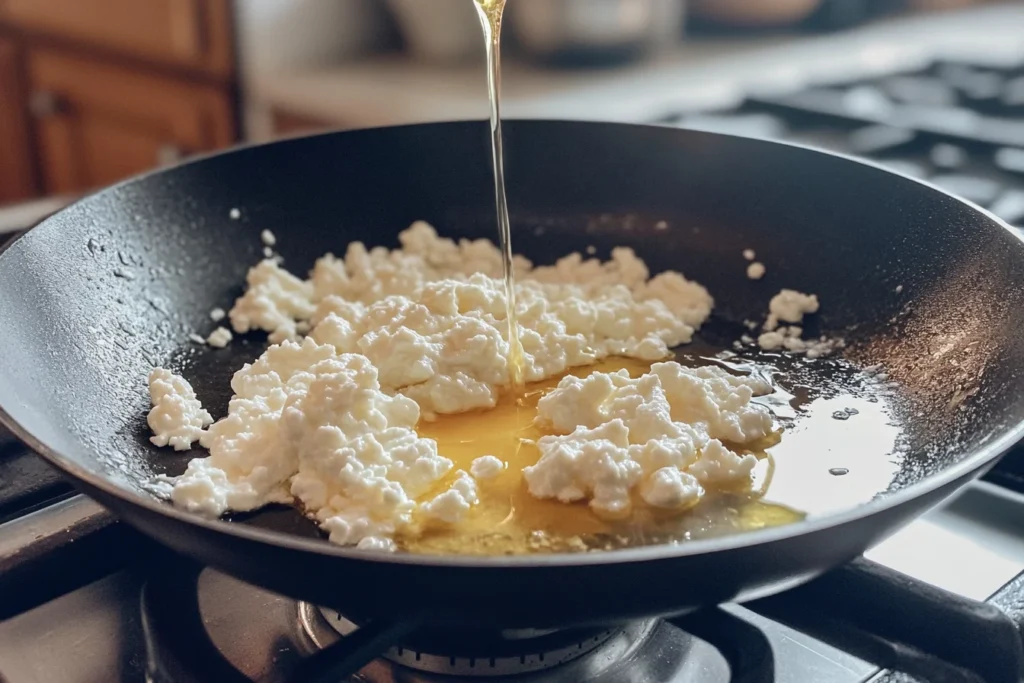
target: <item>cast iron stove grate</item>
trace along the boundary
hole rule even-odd
[[[733,109],[712,111],[683,111],[661,117],[658,123],[798,142],[869,159],[900,172],[929,181],[990,210],[1011,225],[1024,227],[1024,64],[982,65],[943,61],[917,71],[877,76],[845,83],[816,86],[788,94],[750,97]]]
[[[802,587],[743,606],[753,612],[800,631],[881,668],[863,680],[873,683],[940,682],[977,683],[1020,683],[1024,678],[1024,646],[1020,637],[1024,618],[1024,573],[983,603],[963,598],[865,560],[858,560]],[[542,634],[527,643],[557,642],[562,660],[552,667],[538,666],[497,678],[495,667],[516,662],[508,651],[490,655],[476,646],[487,640],[463,629],[459,638],[445,640],[444,629],[413,616],[386,623],[366,624],[298,662],[286,680],[307,683],[335,683],[348,680],[376,681],[363,672],[367,663],[384,658],[401,663],[410,681],[453,680],[435,676],[416,663],[430,657],[461,678],[551,681],[571,680],[672,682],[690,679],[656,666],[657,660],[681,656],[677,650],[697,652],[688,642],[698,638],[703,647],[714,647],[729,666],[726,680],[732,683],[775,683],[794,679],[779,673],[787,663],[766,631],[731,607],[721,607],[660,622],[648,622],[615,630],[579,629],[581,657],[628,630],[634,638],[649,637],[660,628],[674,631],[675,654],[671,646],[619,648],[619,661],[611,662],[592,679],[576,678],[580,669],[571,669],[574,657],[565,655],[574,634]],[[194,680],[215,675],[218,681],[243,683],[249,681],[220,653],[206,631],[197,588],[202,569],[184,560],[161,561],[144,591],[143,616],[150,648],[150,666],[176,672],[204,672]],[[298,603],[300,623],[318,610]],[[525,650],[521,661],[538,664],[536,650]],[[153,681],[170,680],[159,670],[150,670]],[[449,652],[441,649],[446,641],[454,644]],[[831,677],[808,683],[830,683]]]

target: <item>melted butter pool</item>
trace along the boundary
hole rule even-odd
[[[557,385],[557,379],[532,385],[518,403],[509,396],[491,411],[442,417],[417,428],[422,436],[437,440],[440,453],[454,461],[455,468],[468,471],[474,458],[492,454],[507,464],[499,478],[478,482],[480,501],[458,525],[425,524],[396,539],[404,551],[426,553],[490,555],[611,549],[662,543],[673,543],[782,525],[863,504],[888,488],[899,468],[899,458],[894,455],[900,430],[891,418],[887,398],[857,382],[857,375],[848,367],[833,378],[835,361],[823,361],[814,366],[830,377],[828,381],[812,381],[787,387],[787,371],[759,362],[721,364],[739,373],[753,371],[771,380],[779,388],[774,395],[760,399],[777,417],[781,436],[748,450],[760,458],[751,492],[709,491],[697,506],[683,513],[658,511],[636,500],[631,518],[618,521],[603,520],[592,513],[585,502],[569,504],[533,498],[527,491],[521,470],[539,459],[537,448],[522,439],[535,440],[544,435],[532,425],[538,399]],[[627,359],[615,359],[571,372],[578,376],[625,369],[634,377],[647,372],[649,364]],[[677,359],[686,365],[715,364],[716,359],[688,354]],[[447,488],[450,477],[425,498]]]
[[[776,465],[763,501],[788,505],[809,515],[826,514],[868,502],[878,493],[886,490],[899,470],[899,457],[893,453],[901,430],[888,416],[886,402],[848,394],[836,397],[818,398],[803,405],[797,418],[784,432],[781,441],[769,450]]]

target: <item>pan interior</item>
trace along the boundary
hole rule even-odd
[[[805,428],[801,453],[814,453],[815,471],[802,464],[787,474],[788,488],[832,492],[827,513],[915,483],[956,463],[1024,418],[1021,329],[1024,265],[1019,240],[976,210],[922,185],[870,167],[797,148],[708,134],[614,125],[513,122],[508,128],[508,168],[516,250],[542,264],[591,244],[603,255],[615,246],[631,246],[654,272],[672,268],[707,286],[716,299],[715,319],[703,330],[703,345],[682,352],[707,357],[740,336],[742,320],[762,318],[769,298],[783,286],[820,295],[819,330],[846,337],[851,364],[881,365],[898,388],[882,397],[841,363],[758,357],[757,361],[779,366],[780,385],[795,394],[810,386],[810,402],[826,417],[805,422],[850,431],[840,437]],[[240,292],[246,270],[261,257],[260,230],[274,230],[287,267],[301,274],[325,251],[341,251],[350,240],[396,247],[395,234],[416,219],[432,221],[446,237],[494,237],[485,125],[445,124],[322,136],[238,151],[123,184],[91,197],[43,223],[0,256],[0,343],[0,408],[81,475],[114,481],[131,497],[156,473],[179,473],[190,456],[156,449],[147,442],[145,375],[156,364],[184,373],[215,417],[225,411],[231,374],[262,351],[264,341],[253,335],[220,352],[190,345],[187,333],[207,330],[211,308],[227,308]],[[245,519],[248,523],[309,536],[316,531],[290,511],[274,510]],[[746,280],[741,250],[752,247],[770,270],[762,281]],[[849,408],[859,411],[845,421],[830,414]]]
[[[693,343],[677,348],[676,361],[689,366],[718,365],[743,374],[753,372],[776,385],[776,393],[759,400],[773,412],[782,427],[781,439],[751,450],[762,458],[756,469],[754,492],[709,491],[695,508],[681,515],[653,515],[641,505],[623,522],[600,520],[583,504],[572,505],[535,499],[527,493],[520,479],[514,475],[480,486],[481,502],[460,524],[397,537],[401,548],[418,553],[492,555],[602,550],[691,541],[797,522],[809,515],[819,516],[864,503],[890,488],[902,465],[906,400],[894,385],[863,374],[855,364],[840,358],[808,360],[796,356],[746,349],[738,354],[725,350],[726,341],[741,335],[734,325],[715,319]],[[488,418],[512,406],[505,405],[490,413],[454,416],[426,424],[420,433],[438,440],[440,453],[456,460],[456,468],[468,469],[472,458],[493,452],[515,439],[510,432],[501,432],[502,421]],[[292,534],[316,536],[312,523],[296,510],[285,506],[232,516],[233,521]],[[181,358],[176,364],[189,379],[206,377],[222,362],[216,353],[202,353]],[[180,475],[191,457],[204,457],[205,451],[199,449],[185,454],[167,453],[160,473]],[[216,391],[200,397],[218,419],[226,411],[225,380]],[[595,367],[605,372],[624,367],[636,375],[646,371],[649,363],[612,359]],[[137,426],[137,443],[143,448],[150,433],[141,416]],[[478,438],[482,432],[495,432],[467,446],[459,443],[469,432]],[[585,367],[572,371],[582,377],[595,369]],[[257,343],[253,356],[263,348]]]

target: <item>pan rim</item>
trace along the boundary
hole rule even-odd
[[[895,508],[978,472],[1024,437],[1024,421],[1006,428],[995,438],[939,472],[893,492],[880,495],[866,503],[783,526],[670,545],[665,544],[591,553],[556,553],[519,556],[470,556],[400,553],[385,553],[336,545],[324,539],[310,538],[192,514],[151,496],[117,485],[112,479],[95,474],[42,442],[19,425],[4,407],[0,405],[0,422],[37,454],[75,480],[129,506],[141,507],[148,513],[245,541],[266,544],[288,550],[353,561],[444,568],[468,568],[498,570],[518,567],[539,569],[591,565],[612,565],[670,560],[687,556],[710,555],[779,542],[843,526]],[[916,183],[980,214],[1024,244],[1024,235],[988,210],[921,179],[893,171],[879,163],[804,144],[653,124],[545,119],[507,119],[514,125],[566,125],[597,128],[636,128],[683,132],[690,135],[732,139],[769,146],[782,146],[838,158]],[[323,132],[276,141],[247,143],[194,157],[170,169],[153,169],[83,196],[40,222],[0,248],[0,258],[31,231],[92,198],[140,180],[247,149],[334,136],[384,130],[418,129],[485,123],[484,119],[475,119],[375,127]]]

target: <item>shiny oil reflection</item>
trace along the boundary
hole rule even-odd
[[[585,503],[569,504],[533,498],[526,490],[521,469],[535,463],[540,454],[530,442],[542,435],[532,424],[537,399],[557,383],[556,379],[533,387],[520,401],[503,401],[496,409],[482,413],[451,416],[419,425],[420,434],[437,440],[440,452],[454,461],[457,469],[469,469],[473,459],[483,454],[494,454],[507,464],[500,477],[480,484],[480,503],[455,525],[421,527],[398,537],[401,548],[413,552],[448,554],[511,554],[603,550],[665,543],[672,544],[795,523],[807,518],[857,507],[889,489],[900,470],[899,440],[902,432],[893,404],[896,399],[893,388],[845,361],[752,353],[747,358],[728,352],[695,348],[676,357],[684,365],[717,364],[736,374],[753,374],[771,383],[774,392],[756,399],[776,417],[778,434],[750,450],[760,458],[750,491],[709,491],[698,505],[683,513],[669,514],[638,504],[629,519],[610,521],[597,518]],[[577,376],[624,369],[635,377],[649,370],[648,364],[614,358],[591,367],[572,370]]]

